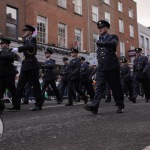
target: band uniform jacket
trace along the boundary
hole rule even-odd
[[[2,51],[0,51],[0,76],[8,76],[12,75],[15,76],[16,72],[16,71],[15,67],[13,63],[14,63],[14,55],[16,54],[12,53],[10,49],[2,49]]]
[[[148,65],[149,65],[148,60],[149,59],[145,56],[139,56],[139,57],[134,59],[133,64],[134,77],[135,77],[139,79],[145,78],[146,77],[146,73]]]
[[[93,80],[92,77],[96,74],[97,70],[97,66],[96,68],[90,67],[89,68],[89,80],[93,81],[91,80]]]
[[[82,81],[83,80],[88,80],[89,78],[89,68],[87,64],[86,63],[82,63],[84,64],[81,64],[80,73]]]
[[[61,74],[61,81],[63,82],[68,80],[69,69],[69,65],[67,64],[65,64],[62,69]]]
[[[45,61],[44,65],[42,66],[44,69],[44,73],[43,80],[47,81],[54,80],[55,80],[55,75],[54,71],[55,67],[55,60],[54,60],[50,58],[50,59]]]
[[[100,36],[98,42],[97,40],[97,45],[98,47],[97,52],[98,66],[100,71],[116,70],[120,69],[120,66],[118,58],[116,54],[116,52],[117,46],[119,41],[118,36],[113,34],[111,35],[107,33],[106,38],[102,40]]]
[[[69,71],[68,78],[69,80],[73,80],[80,79],[80,72],[81,62],[80,58],[76,58],[78,57],[74,58],[71,60],[70,59],[69,66]]]
[[[130,77],[131,73],[131,71],[129,66],[127,65],[120,67],[120,70],[121,78],[126,81],[126,80],[130,79],[131,75]]]
[[[24,56],[24,60],[22,62],[22,66],[21,71],[25,71],[39,69],[39,65],[36,57],[35,56],[37,51],[36,38],[34,37],[30,37],[30,38],[24,41],[24,45],[20,47],[18,47],[19,50],[18,51],[19,53],[23,52]]]
[[[145,74],[146,76],[150,81],[150,64],[148,64],[145,70]]]

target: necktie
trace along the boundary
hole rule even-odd
[[[102,36],[100,36],[100,42],[104,42],[104,37]]]

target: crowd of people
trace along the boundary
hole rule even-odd
[[[147,56],[142,56],[142,48],[135,48],[136,57],[133,64],[133,72],[131,69],[126,58],[124,57],[118,59],[116,52],[119,39],[117,35],[108,33],[110,25],[106,20],[101,20],[96,24],[100,32],[99,40],[97,42],[98,49],[97,50],[97,54],[98,66],[92,65],[83,57],[78,56],[79,51],[74,48],[71,49],[70,54],[72,58],[70,61],[67,57],[63,57],[62,60],[64,64],[61,71],[59,78],[59,84],[56,86],[55,64],[55,60],[51,58],[53,51],[51,48],[47,48],[45,52],[45,62],[39,66],[39,63],[36,57],[37,48],[36,47],[36,38],[32,36],[32,35],[35,30],[35,28],[30,25],[25,25],[23,30],[24,32],[23,37],[24,41],[23,46],[16,48],[10,49],[9,46],[11,42],[10,40],[5,38],[1,38],[0,65],[0,115],[5,110],[5,106],[2,100],[6,89],[11,93],[12,101],[12,107],[6,109],[10,111],[19,111],[21,107],[21,101],[22,97],[24,97],[22,104],[29,104],[29,96],[32,88],[35,99],[35,107],[31,110],[36,111],[42,110],[45,99],[45,92],[49,90],[56,96],[56,100],[57,104],[62,104],[64,97],[68,99],[68,102],[64,106],[72,106],[74,102],[80,102],[81,98],[84,102],[84,108],[88,111],[92,112],[93,114],[97,114],[100,102],[102,98],[105,98],[105,102],[110,102],[112,97],[114,98],[115,104],[118,108],[116,113],[123,113],[125,105],[124,104],[124,94],[126,94],[133,103],[136,103],[136,99],[139,94],[145,95],[145,100],[147,103],[150,99],[149,86],[149,65]],[[24,57],[19,75],[18,83],[15,86],[15,78],[18,73],[14,65],[14,55],[18,53],[23,53]],[[96,89],[93,85],[93,76],[95,76],[96,84]],[[39,74],[40,67],[43,71],[43,75]]]

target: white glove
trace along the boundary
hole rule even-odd
[[[18,52],[18,48],[14,48],[13,47],[12,52],[16,54]]]

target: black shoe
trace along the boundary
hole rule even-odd
[[[90,102],[94,101],[93,100],[93,99],[94,98],[90,99]]]
[[[115,101],[115,106],[119,106],[118,105]]]
[[[24,102],[20,105],[28,105],[28,102]]]
[[[107,103],[111,102],[111,99],[106,99],[105,102]]]
[[[123,109],[119,109],[118,107],[117,113],[123,113],[125,111]]]
[[[32,110],[33,111],[37,111],[42,110],[42,107],[35,106]]]
[[[5,108],[5,105],[3,105],[0,109],[0,114],[2,114]]]
[[[86,95],[84,98],[84,104],[87,104],[88,100],[88,97]]]
[[[136,103],[136,98],[133,98],[129,97],[129,100],[133,102],[134,103]]]
[[[61,104],[63,102],[59,101],[58,100],[57,104]]]
[[[90,111],[94,114],[97,114],[98,111],[99,110],[93,107],[88,105],[84,105],[85,110]]]
[[[148,98],[147,100],[146,98],[145,102],[149,102]]]
[[[13,111],[20,111],[20,107],[17,107],[13,106],[11,107],[6,109]]]
[[[80,102],[80,100],[75,100],[75,102]]]
[[[105,96],[101,97],[104,99],[105,99]]]
[[[64,106],[73,106],[73,103],[68,103]]]

